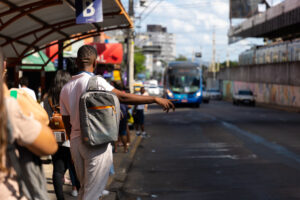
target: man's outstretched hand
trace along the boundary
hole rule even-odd
[[[157,97],[156,96],[155,101],[158,105],[162,106],[164,111],[169,112],[169,109],[173,109],[173,111],[175,111],[175,107],[174,105],[170,100],[162,98]]]

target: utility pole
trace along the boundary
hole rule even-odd
[[[229,49],[227,47],[227,51],[226,55],[227,59],[226,63],[226,67],[229,67],[230,66],[229,53]]]
[[[195,60],[195,52],[193,48],[192,55],[192,62],[196,61]]]
[[[214,81],[216,78],[216,71],[215,60],[216,54],[215,39],[215,29],[214,27],[213,34],[213,42],[212,40],[213,44],[213,48],[212,61],[212,65],[213,79]]]
[[[134,28],[130,28],[128,31],[128,37],[127,42],[128,40],[127,49],[127,75],[128,85],[131,93],[133,93],[134,71]],[[129,15],[132,21],[134,21],[134,0],[129,0]]]

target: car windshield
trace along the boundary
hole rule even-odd
[[[216,89],[211,89],[207,91],[212,92],[214,92],[219,93],[220,91]]]
[[[170,88],[173,92],[182,93],[194,93],[198,91],[200,87],[200,76],[198,76],[195,74],[186,73],[182,73],[176,74],[173,73],[169,75],[169,80]]]
[[[253,95],[252,91],[251,91],[242,90],[237,93],[240,95]]]

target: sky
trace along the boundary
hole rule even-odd
[[[230,60],[238,60],[238,55],[255,44],[262,45],[263,43],[262,39],[256,39],[248,38],[231,45],[228,45],[228,39],[227,34],[229,27],[229,0],[150,0],[146,0],[148,7],[140,7],[139,0],[135,0],[135,16],[141,17],[135,20],[136,32],[145,32],[147,24],[158,24],[167,27],[167,32],[175,34],[176,40],[176,52],[177,56],[180,54],[192,59],[193,52],[202,52],[202,60],[209,62],[212,60],[212,45],[213,33],[215,30],[216,48],[216,61],[222,62],[227,60],[227,53],[229,56]],[[270,4],[275,5],[283,1],[284,0],[267,0]],[[121,0],[126,10],[128,7],[128,0]],[[241,20],[233,20],[233,24],[239,24]]]

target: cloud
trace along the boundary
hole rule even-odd
[[[229,46],[227,45],[228,41],[227,34],[229,26],[229,0],[165,0],[159,1],[149,0],[148,3],[149,7],[145,10],[137,5],[136,10],[135,9],[137,17],[142,12],[141,20],[142,31],[146,31],[147,24],[158,24],[167,27],[168,32],[176,35],[176,50],[177,54],[183,54],[188,57],[192,57],[192,52],[202,50],[204,60],[210,61],[212,57],[212,46],[213,30],[215,30],[216,37],[216,49],[221,61],[226,60],[227,48],[230,53],[230,58],[237,61],[239,53],[248,48],[254,43],[262,44],[261,40],[244,40],[238,43]],[[283,0],[273,0],[274,4]],[[127,1],[123,0],[123,3],[127,3]],[[138,19],[135,23],[139,23]]]

